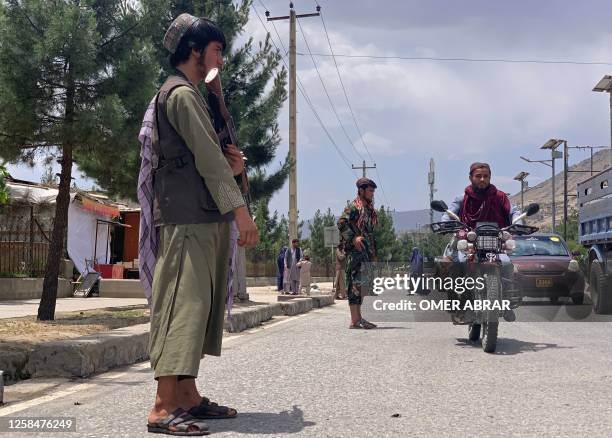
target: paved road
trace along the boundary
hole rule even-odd
[[[205,394],[216,400],[232,404],[241,412],[238,419],[209,421],[214,436],[380,437],[439,436],[610,436],[612,428],[612,350],[610,346],[612,323],[523,323],[502,324],[497,354],[485,354],[480,347],[467,343],[465,327],[442,323],[399,322],[382,324],[378,331],[347,330],[347,303],[341,303],[226,339],[222,358],[206,358],[201,365],[199,383]],[[76,416],[79,432],[60,436],[97,437],[146,437],[146,414],[153,400],[154,383],[146,363],[59,387],[50,396],[64,395],[54,399],[35,399],[28,405],[15,405],[0,409],[0,416]],[[24,437],[23,433],[2,436]]]

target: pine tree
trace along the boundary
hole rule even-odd
[[[151,81],[148,77],[157,75],[145,43],[140,40],[138,33],[143,17],[136,9],[137,2],[122,0],[90,1],[68,0],[10,0],[0,2],[0,156],[12,162],[27,161],[37,151],[59,150],[61,169],[54,222],[38,316],[39,320],[54,320],[59,268],[66,232],[72,168],[73,163],[91,154],[98,157],[112,154],[119,149],[124,150],[121,159],[106,163],[110,168],[138,163],[138,154],[125,149],[126,139],[135,133],[129,131],[130,122],[140,117],[148,94],[143,92]]]
[[[8,190],[6,186],[6,181],[5,181],[8,176],[8,171],[7,171],[5,166],[1,165],[0,166],[0,205],[4,204],[9,201],[8,200]]]
[[[309,242],[311,261],[321,266],[325,266],[326,270],[326,275],[330,276],[330,269],[332,261],[331,256],[331,251],[329,247],[325,247],[324,243],[324,228],[330,226],[334,226],[336,222],[335,216],[329,208],[326,213],[322,214],[320,210],[317,210],[309,227],[310,229],[310,242]]]
[[[280,138],[277,120],[279,111],[286,97],[286,70],[279,69],[280,55],[272,46],[269,37],[255,49],[252,37],[240,47],[235,47],[236,38],[241,34],[248,20],[251,0],[242,0],[236,4],[231,0],[142,0],[143,13],[146,19],[143,25],[143,40],[152,50],[157,67],[150,69],[157,76],[144,78],[150,99],[172,70],[167,61],[168,51],[161,45],[165,31],[174,18],[185,12],[209,18],[217,22],[223,31],[228,42],[221,76],[225,100],[236,124],[240,149],[245,153],[252,201],[269,197],[283,186],[289,171],[289,162],[287,157],[276,172],[267,175],[265,168],[274,161]],[[139,162],[138,157],[139,145],[136,139],[140,121],[148,102],[138,101],[139,107],[134,111],[135,121],[130,126],[129,135],[112,153],[98,153],[94,150],[82,157],[79,163],[80,169],[97,180],[99,185],[111,193],[135,199]],[[206,87],[201,87],[202,94],[206,95]],[[121,161],[122,166],[110,165]]]
[[[376,252],[379,262],[388,261],[399,261],[401,256],[401,247],[395,232],[392,216],[390,211],[381,206],[377,211],[378,221],[378,225],[375,229]]]

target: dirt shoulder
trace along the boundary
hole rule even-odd
[[[46,342],[74,338],[91,334],[149,322],[149,310],[146,305],[130,306],[57,313],[54,321],[37,321],[35,316],[0,319],[0,353],[10,351],[27,351],[39,344]]]

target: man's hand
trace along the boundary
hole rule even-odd
[[[363,243],[364,237],[362,236],[358,236],[353,239],[353,244],[356,249],[361,252],[363,252],[365,248]]]
[[[244,205],[234,210],[236,224],[239,232],[238,245],[242,247],[253,247],[258,243],[259,239],[258,231],[256,226],[249,214],[247,209]]]
[[[240,175],[244,169],[244,158],[242,153],[238,150],[236,146],[232,144],[228,144],[224,151],[225,156],[232,170],[234,176]]]

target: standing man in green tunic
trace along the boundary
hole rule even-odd
[[[202,356],[206,354],[220,356],[228,276],[231,221],[235,220],[241,246],[254,246],[258,240],[257,228],[250,216],[235,178],[243,169],[243,157],[233,144],[222,150],[211,120],[211,111],[197,87],[212,68],[222,68],[225,37],[216,24],[207,19],[181,14],[170,26],[162,42],[170,54],[169,61],[175,71],[160,88],[156,98],[156,127],[152,143],[153,189],[154,193],[153,212],[155,226],[159,227],[160,241],[152,288],[150,347],[150,361],[158,384],[155,404],[148,417],[149,432],[172,434],[208,434],[208,426],[201,420],[216,418],[231,418],[237,415],[236,410],[212,402],[199,394],[195,384]]]
[[[348,300],[351,317],[350,329],[374,329],[376,325],[364,319],[361,314],[361,307],[364,295],[371,289],[372,274],[370,263],[376,262],[376,246],[374,234],[374,229],[377,224],[377,215],[373,203],[374,193],[377,186],[372,180],[364,177],[357,180],[356,184],[358,191],[356,199],[347,205],[337,224],[341,235],[341,240],[346,253],[346,283]]]

